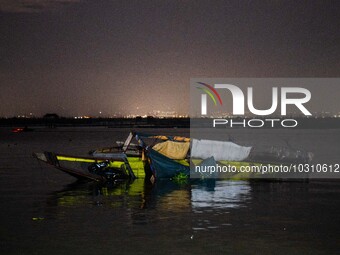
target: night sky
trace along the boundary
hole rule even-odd
[[[5,117],[31,113],[38,117],[51,112],[64,116],[88,115],[97,116],[111,116],[115,113],[130,114],[146,114],[154,110],[174,111],[185,115],[189,109],[189,88],[190,78],[199,77],[340,77],[340,1],[306,1],[276,0],[248,1],[243,0],[229,1],[159,0],[137,1],[99,0],[0,0],[0,103],[0,116]]]

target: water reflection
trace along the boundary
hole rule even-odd
[[[243,181],[236,181],[220,180],[205,186],[203,185],[196,185],[191,188],[191,204],[194,211],[203,209],[208,207],[217,209],[224,208],[235,208],[245,206],[245,202],[250,199],[251,194],[251,190],[249,182]]]
[[[111,207],[125,207],[131,202],[136,202],[132,204],[138,204],[137,207],[144,208],[145,206],[145,201],[144,197],[148,190],[152,188],[150,184],[141,179],[138,179],[133,182],[127,181],[105,184],[107,185],[101,185],[97,183],[79,182],[78,181],[69,185],[65,186],[62,190],[52,193],[49,200],[49,205],[53,204],[60,207],[75,207],[80,205],[83,206],[101,206],[103,205]]]
[[[125,182],[106,186],[90,183],[75,183],[49,195],[47,206],[43,206],[46,211],[35,215],[46,219],[35,225],[49,230],[51,225],[64,238],[65,225],[73,235],[73,240],[81,242],[90,242],[92,246],[107,236],[113,244],[119,246],[117,236],[122,240],[133,240],[134,244],[140,244],[140,249],[148,249],[158,244],[164,245],[180,254],[179,250],[184,249],[191,254],[205,254],[206,250],[202,251],[200,247],[205,246],[217,253],[224,251],[234,254],[229,247],[237,247],[239,254],[248,254],[249,247],[257,247],[260,253],[265,246],[269,254],[276,252],[278,243],[284,242],[287,248],[282,254],[292,253],[301,254],[322,254],[317,251],[328,250],[334,253],[337,247],[338,231],[338,218],[339,206],[329,201],[337,201],[339,192],[339,184],[328,184],[324,187],[320,184],[296,183],[284,182],[280,183],[213,180],[179,184],[171,181],[158,182],[153,185],[142,180],[137,180],[131,183]],[[327,242],[314,242],[315,238],[322,240],[327,235]]]
[[[109,223],[118,228],[133,228],[137,226],[142,226],[159,231],[165,227],[171,229],[175,226],[180,233],[187,233],[194,236],[198,234],[201,230],[210,231],[231,226],[233,222],[230,217],[231,210],[245,208],[251,197],[251,188],[249,183],[245,181],[211,180],[182,183],[176,183],[172,181],[158,181],[154,184],[138,179],[132,182],[124,182],[107,185],[101,185],[94,183],[83,183],[77,182],[67,186],[63,189],[52,194],[49,198],[44,217],[48,219],[56,219],[63,222],[80,221],[87,214],[98,226]]]
[[[182,217],[180,213],[187,212],[191,212],[190,202],[190,185],[186,184],[180,184],[169,181],[161,181],[154,184],[140,179],[130,182],[124,182],[105,185],[101,185],[94,183],[83,183],[77,182],[51,194],[48,200],[47,213],[46,218],[55,218],[60,219],[74,217],[74,211],[78,211],[77,216],[85,213],[100,214],[102,218],[113,222],[121,219],[119,224],[123,222],[127,226],[151,224],[158,221],[165,221]]]
[[[50,207],[61,208],[83,207],[87,208],[95,206],[102,206],[106,208],[121,208],[127,210],[133,214],[144,214],[143,209],[148,211],[157,210],[157,214],[164,218],[164,213],[187,213],[213,210],[217,210],[244,207],[251,198],[251,188],[249,183],[245,181],[210,180],[191,183],[176,183],[172,181],[159,181],[154,184],[138,179],[132,182],[127,181],[108,185],[101,185],[94,183],[83,183],[77,182],[67,186],[63,189],[52,194],[49,199],[48,203]]]

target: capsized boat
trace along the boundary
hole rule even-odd
[[[220,141],[196,139],[192,139],[184,137],[176,136],[152,135],[140,133],[135,133],[134,135],[140,147],[142,147],[148,161],[152,173],[155,178],[172,178],[178,176],[189,176],[193,178],[207,178],[205,177],[238,179],[261,178],[280,179],[285,175],[281,173],[276,174],[259,172],[250,172],[238,171],[242,168],[249,166],[261,169],[265,165],[273,165],[297,163],[307,163],[312,160],[313,154],[309,152],[285,148],[286,149],[272,147],[267,148],[263,151],[256,150],[252,147],[248,146],[241,146],[229,141]],[[217,165],[231,167],[237,170],[221,175],[212,175],[200,174],[196,175],[189,169],[201,165],[206,166]]]
[[[65,155],[51,152],[34,153],[33,155],[39,160],[54,166],[58,169],[71,175],[78,178],[99,181],[110,181],[121,178],[148,178],[153,177],[157,179],[168,179],[182,177],[187,177],[191,174],[190,167],[202,166],[212,164],[224,166],[231,166],[237,169],[248,166],[257,166],[262,167],[263,164],[302,163],[308,163],[312,158],[312,154],[298,150],[279,150],[271,148],[263,152],[256,151],[251,147],[241,146],[229,141],[219,141],[192,139],[180,136],[174,136],[158,135],[130,132],[128,138],[118,146],[107,148],[99,149],[91,151],[91,155],[86,157]],[[246,173],[238,171],[221,176],[207,176],[209,177],[239,179],[260,178],[269,178],[258,173]],[[206,178],[206,175],[191,176],[197,178]],[[131,143],[132,139],[136,139],[136,144]]]

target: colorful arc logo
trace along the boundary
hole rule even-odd
[[[196,88],[201,90],[205,92],[205,93],[209,95],[210,99],[211,98],[215,105],[217,105],[217,103],[215,97],[216,96],[221,106],[222,105],[223,105],[221,98],[219,94],[214,87],[208,84],[201,82],[197,82],[200,84],[206,87],[207,88],[196,87]],[[215,96],[213,94],[214,92]]]
[[[201,82],[196,82],[199,84],[204,86],[203,88],[201,87],[196,87],[196,88],[205,92],[205,94],[202,94],[201,97],[201,113],[202,115],[206,115],[207,113],[207,94],[211,98],[215,105],[216,107],[217,103],[216,98],[215,98],[216,96],[221,106],[223,105],[221,98],[219,94],[214,87],[208,84]]]

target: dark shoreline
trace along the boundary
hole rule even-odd
[[[114,128],[190,128],[190,118],[155,118],[151,117],[145,118],[95,118],[84,119],[62,118],[62,117],[57,119],[35,118],[0,118],[0,127],[33,127],[42,126],[51,128],[62,127],[81,127],[92,126]],[[336,129],[340,128],[340,118],[335,118],[328,117],[324,118],[295,118],[298,122],[298,126],[295,128],[306,129]],[[211,121],[208,119],[204,119],[207,123],[207,127],[211,127]],[[268,124],[262,128],[271,128]],[[242,120],[237,118],[232,118],[235,121]],[[235,128],[244,128],[242,127],[232,127]],[[278,126],[274,128],[283,128]],[[224,126],[223,128],[229,128]]]
[[[51,128],[62,127],[95,127],[122,128],[171,128],[175,127],[180,128],[190,128],[190,118],[123,118],[93,118],[83,119],[65,118],[61,117],[61,118],[50,119],[44,118],[10,118],[6,119],[4,118],[0,119],[0,127],[32,127],[43,126]]]

